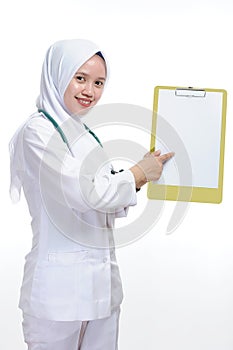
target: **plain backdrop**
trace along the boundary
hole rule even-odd
[[[30,248],[31,242],[30,220],[24,198],[18,205],[12,205],[8,195],[9,181],[9,166],[8,143],[15,130],[35,109],[35,101],[38,94],[41,66],[46,49],[56,40],[74,38],[86,38],[98,43],[107,54],[111,68],[111,76],[102,103],[129,103],[152,109],[153,89],[155,85],[190,86],[227,89],[228,96],[223,203],[218,205],[191,203],[184,220],[171,235],[166,235],[166,228],[175,203],[166,203],[163,213],[155,226],[140,240],[117,250],[118,260],[123,281],[125,298],[122,307],[120,329],[120,350],[172,350],[233,350],[233,272],[232,187],[233,171],[231,166],[233,141],[232,134],[233,57],[232,44],[233,20],[233,4],[231,0],[176,0],[143,0],[94,1],[60,0],[13,0],[1,3],[1,56],[0,74],[1,80],[1,182],[1,190],[0,299],[0,348],[6,350],[26,350],[21,331],[21,313],[17,307],[25,257]],[[138,195],[138,206],[130,211],[129,220],[133,220],[133,216],[139,215],[147,200],[145,188]],[[149,147],[149,139],[145,138],[145,148]]]

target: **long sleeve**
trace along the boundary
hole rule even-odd
[[[38,117],[32,119],[27,125],[24,130],[23,143],[25,161],[27,174],[39,181],[42,196],[44,194],[51,199],[62,204],[67,204],[73,209],[83,212],[92,209],[105,212],[119,212],[131,205],[136,205],[136,197],[134,177],[130,169],[115,175],[111,175],[111,167],[102,148],[95,144],[95,140],[86,133],[81,137],[77,137],[77,140],[73,146],[75,157],[72,156],[57,131],[56,132],[50,122],[43,118]]]

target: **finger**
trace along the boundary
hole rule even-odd
[[[174,152],[170,152],[165,154],[164,154],[160,156],[159,155],[159,159],[163,162],[161,163],[164,163],[171,159],[175,154]]]
[[[154,152],[152,152],[152,155],[155,156],[160,156],[161,152],[161,150],[157,150]]]
[[[160,156],[161,152],[161,150],[157,150],[153,152],[147,152],[144,156],[143,158],[152,157],[156,157]]]
[[[151,156],[151,152],[147,152],[144,156],[143,158],[146,158]]]

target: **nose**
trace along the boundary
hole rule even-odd
[[[94,92],[93,87],[91,83],[86,83],[83,90],[82,89],[82,94],[85,96],[89,97],[93,97]]]

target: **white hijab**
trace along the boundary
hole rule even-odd
[[[40,92],[36,105],[38,109],[43,109],[54,118],[59,125],[60,125],[72,116],[65,107],[63,99],[66,89],[76,72],[83,64],[100,50],[96,44],[88,40],[78,39],[73,39],[71,40],[64,40],[54,43],[48,50],[46,54],[42,69]],[[9,144],[10,156],[11,181],[10,186],[10,195],[13,202],[18,202],[20,198],[20,194],[22,185],[23,174],[25,170],[22,151],[23,131],[24,127],[28,121],[19,127]],[[105,56],[101,50],[101,53],[105,60],[107,75],[109,77],[109,68]],[[28,118],[30,119],[36,114],[34,114]]]

